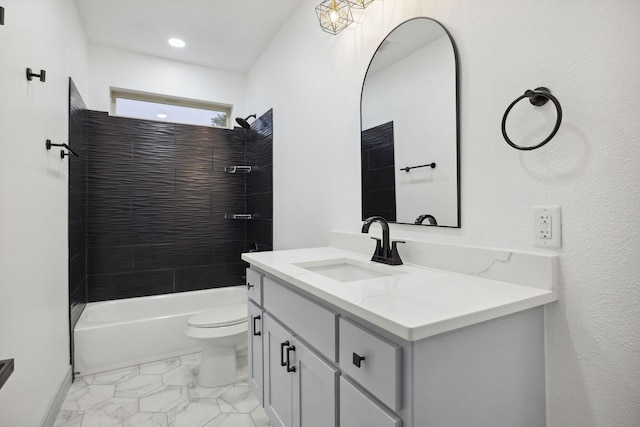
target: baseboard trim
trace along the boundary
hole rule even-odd
[[[57,416],[71,386],[72,382],[72,370],[70,365],[61,383],[56,394],[52,399],[46,414],[41,424],[41,427],[53,427],[57,418]]]

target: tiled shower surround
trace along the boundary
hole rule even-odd
[[[87,206],[86,202],[87,196],[86,176],[88,163],[85,156],[88,137],[87,108],[72,80],[69,78],[69,144],[76,153],[83,153],[83,158],[68,158],[69,163],[69,198],[68,202],[69,222],[68,230],[69,250],[69,289],[70,311],[70,328],[74,327],[87,302],[87,255],[86,236]]]
[[[239,254],[256,246],[261,250],[269,250],[272,246],[272,111],[252,123],[252,129],[225,129],[158,122],[110,116],[106,113],[87,111],[87,147],[79,161],[87,161],[86,187],[86,277],[88,302],[161,294],[243,284],[244,265]],[[250,174],[229,174],[224,167],[250,164],[254,169]],[[225,214],[240,214],[255,213],[255,220],[225,220]],[[70,217],[70,224],[82,224],[82,220]],[[69,183],[77,181],[72,176]]]
[[[393,121],[362,131],[361,143],[362,183],[362,204],[363,220],[371,216],[379,215],[390,221],[396,221],[395,171],[394,166],[394,134]]]

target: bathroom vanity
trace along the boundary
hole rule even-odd
[[[334,232],[331,247],[244,254],[243,259],[251,264],[247,272],[250,320],[249,383],[275,426],[409,427],[435,427],[446,426],[537,427],[545,425],[544,304],[557,300],[555,256],[516,253],[477,248],[456,247],[418,242],[407,242],[405,266],[389,266],[371,262],[367,253],[370,243],[357,236]],[[417,264],[414,259],[433,252],[436,263],[453,262],[441,254],[447,251],[467,256],[459,269],[486,267],[474,273],[446,270]],[[532,274],[538,283],[532,284]]]

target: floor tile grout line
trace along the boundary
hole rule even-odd
[[[169,414],[182,404],[187,403],[187,407],[193,402],[207,401],[216,405],[221,412],[209,421],[212,421],[220,415],[232,416],[241,415],[247,416],[253,426],[259,426],[253,414],[259,407],[259,403],[249,409],[241,410],[238,406],[242,407],[243,403],[249,399],[255,399],[249,388],[246,378],[235,383],[220,387],[210,396],[194,397],[191,392],[198,394],[197,373],[195,369],[198,365],[197,360],[188,360],[185,356],[192,356],[198,353],[191,353],[155,361],[148,363],[160,363],[164,362],[166,370],[159,374],[141,374],[142,366],[147,363],[97,373],[77,378],[85,384],[73,392],[88,388],[87,393],[96,386],[113,386],[113,396],[80,410],[65,410],[59,412],[65,414],[70,413],[77,414],[81,417],[80,424],[84,423],[87,412],[102,406],[101,416],[113,418],[113,414],[104,410],[104,405],[113,399],[128,398],[134,398],[137,411],[120,421],[125,421],[141,413],[145,413],[160,417],[169,426],[174,424],[169,423]],[[153,393],[153,390],[142,395],[134,396],[116,396],[116,387],[120,384],[134,379],[141,376],[155,376],[159,378],[161,387],[181,388],[186,390],[187,400],[165,411],[141,411],[141,399]],[[191,381],[187,384],[182,383],[174,386],[166,384],[165,375],[180,368],[189,370],[188,375],[192,376]],[[106,384],[95,384],[95,376],[104,374]],[[228,397],[233,397],[228,401],[221,397],[235,389],[242,389]],[[230,409],[234,412],[223,412],[219,402],[223,402]],[[125,371],[122,376],[115,375],[115,379],[110,380],[108,376],[120,371]],[[183,364],[185,359],[193,363]],[[81,408],[76,401],[76,407]],[[264,424],[269,427],[272,424]],[[115,412],[122,408],[118,407]]]

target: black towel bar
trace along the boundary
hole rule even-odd
[[[427,167],[431,167],[432,169],[436,167],[436,163],[434,162],[432,163],[409,167],[408,166],[400,169],[401,170],[405,170],[403,171],[408,172],[412,169]]]

